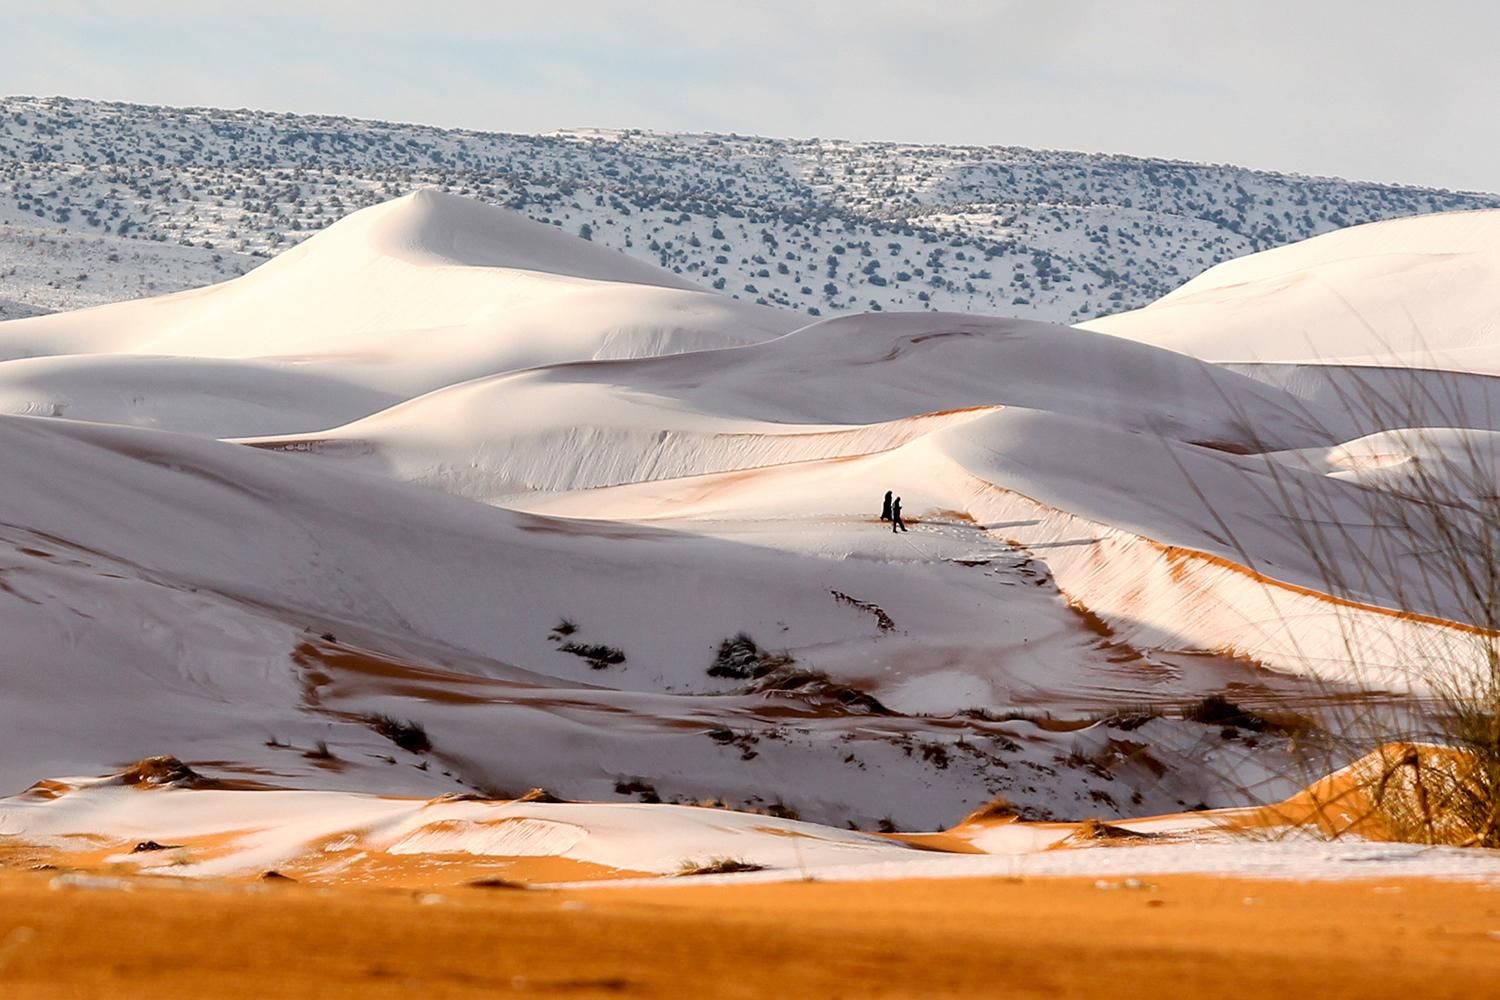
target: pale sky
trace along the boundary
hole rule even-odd
[[[557,0],[523,3],[451,0],[0,0],[0,93],[325,113],[517,133],[590,126],[925,142],[998,144],[1134,154],[1493,192],[1500,190],[1500,77],[1494,52],[1500,35],[1500,4],[1451,0],[1243,0],[996,0],[962,3],[939,0],[753,0],[731,4],[700,0]]]

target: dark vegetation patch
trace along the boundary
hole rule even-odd
[[[1262,710],[1252,711],[1241,706],[1221,694],[1212,694],[1182,708],[1182,719],[1220,728],[1225,739],[1237,738],[1239,730],[1290,737],[1304,736],[1316,732],[1318,727],[1311,719],[1291,711]]]
[[[783,693],[811,701],[834,704],[850,712],[877,715],[892,715],[896,714],[871,695],[854,687],[834,681],[826,672],[800,667],[788,653],[772,654],[761,648],[749,634],[741,632],[721,641],[714,661],[706,672],[714,677],[749,681],[741,691],[748,694]]]
[[[548,638],[558,645],[559,651],[584,659],[592,669],[599,670],[626,663],[626,655],[622,650],[600,643],[585,643],[568,638],[578,633],[579,625],[571,619],[563,618],[550,631]]]
[[[1095,720],[1101,723],[1108,728],[1129,731],[1134,731],[1152,720],[1163,716],[1162,708],[1151,705],[1132,705],[1116,708],[1094,716]]]
[[[784,692],[815,701],[837,704],[848,711],[863,714],[889,716],[897,714],[870,694],[854,687],[834,681],[824,672],[788,665],[772,670],[746,687],[752,693]]]
[[[728,679],[745,680],[762,677],[776,669],[789,665],[795,661],[788,653],[772,654],[760,648],[751,636],[744,632],[740,632],[721,641],[713,662],[707,670],[709,676]]]
[[[402,749],[414,753],[425,753],[431,750],[432,744],[422,724],[412,720],[399,720],[387,714],[374,714],[366,717],[364,721],[370,728]]]
[[[676,873],[677,876],[709,875],[763,871],[767,866],[737,858],[717,857],[702,862],[687,860],[683,862]]]
[[[642,803],[657,804],[662,801],[654,785],[641,779],[633,778],[628,780],[624,779],[616,781],[614,788],[616,794],[625,795],[636,795]]]
[[[148,839],[137,843],[132,849],[130,853],[134,854],[156,852],[160,851],[181,849],[182,845],[178,845],[162,844],[153,840]]]
[[[1183,708],[1182,717],[1186,720],[1206,725],[1229,726],[1258,732],[1265,728],[1265,722],[1261,717],[1231,701],[1221,694],[1212,694]]]
[[[862,610],[875,616],[879,630],[885,632],[894,630],[896,626],[890,616],[881,608],[873,603],[860,600],[838,590],[830,590],[830,594],[839,602]]]
[[[626,656],[622,650],[602,644],[583,644],[569,641],[559,646],[560,651],[576,656],[587,661],[592,669],[599,670],[626,662]]]
[[[708,731],[708,737],[721,746],[734,746],[740,750],[742,760],[748,761],[756,758],[759,752],[754,749],[760,738],[751,732],[737,733],[726,727],[716,727]]]
[[[525,883],[496,876],[489,876],[466,881],[464,885],[471,888],[509,890],[529,890],[530,886]]]
[[[952,761],[947,747],[940,742],[921,742],[917,746],[924,761],[928,762],[938,769],[946,769]]]
[[[786,820],[795,821],[801,821],[800,812],[778,800],[760,805],[752,805],[749,811],[760,813],[770,817]]]

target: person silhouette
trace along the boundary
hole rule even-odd
[[[892,529],[894,534],[897,531],[905,532],[909,529],[907,529],[902,518],[902,502],[900,497],[896,497],[893,502],[891,513],[892,513]]]
[[[892,520],[892,505],[893,491],[887,490],[884,496],[883,507],[881,517],[881,521],[888,522]]]

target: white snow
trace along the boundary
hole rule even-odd
[[[852,315],[823,322],[701,291],[683,278],[496,208],[425,190],[351,215],[244,277],[175,295],[0,323],[0,624],[8,643],[0,717],[0,781],[10,790],[51,774],[108,772],[146,755],[171,752],[218,776],[248,776],[278,787],[428,796],[469,788],[502,798],[539,784],[576,798],[721,799],[830,824],[944,826],[1000,792],[1039,813],[1081,818],[1273,800],[1295,791],[1284,739],[1245,742],[1173,717],[1126,729],[1090,717],[1145,703],[1166,709],[1236,683],[1271,700],[1304,699],[1349,681],[1420,692],[1436,672],[1474,665],[1462,594],[1403,552],[1399,523],[1369,524],[1369,484],[1395,482],[1409,463],[1450,461],[1494,428],[1482,420],[1411,427],[1393,410],[1352,414],[1338,397],[1349,367],[1223,365],[1135,338],[1032,321],[933,313]],[[1287,266],[1309,275],[1364,246],[1402,247],[1462,279],[1487,252],[1489,215],[1453,215],[1340,238],[1333,251],[1291,250]],[[463,808],[441,806],[453,828],[404,827],[382,850],[555,851],[616,813],[516,812],[525,823],[481,831]],[[721,643],[741,632],[804,675],[756,683],[708,674]],[[1265,260],[1152,307],[1234,293],[1269,309],[1278,298],[1246,289],[1289,273]],[[1287,521],[1286,495],[1348,529],[1326,552],[1310,553]],[[638,830],[581,859],[651,871],[669,863]],[[432,752],[402,750],[374,731],[376,714],[421,723]],[[1370,553],[1394,553],[1392,564],[1331,595],[1324,565],[1358,565]],[[875,519],[886,489],[902,496],[911,531],[898,535]],[[1492,389],[1471,372],[1452,384],[1479,411]],[[1360,358],[1372,350],[1336,323],[1328,343]],[[869,846],[857,836],[825,847],[846,861]],[[1441,371],[1412,376],[1446,390]]]
[[[356,213],[250,275],[203,289],[7,323],[0,331],[0,359],[55,358],[41,377],[34,366],[0,363],[0,395],[10,412],[50,412],[79,419],[118,421],[225,437],[284,432],[291,413],[265,412],[290,408],[304,414],[298,430],[317,430],[365,415],[391,402],[464,380],[552,362],[659,354],[747,343],[776,336],[800,324],[796,317],[706,294],[662,271],[493,208],[424,189],[401,199]],[[241,402],[228,411],[202,405],[205,391]],[[172,363],[137,363],[142,355],[194,359]],[[220,361],[182,378],[182,365]],[[114,356],[106,370],[97,359],[58,356]],[[211,429],[195,415],[213,412]]]
[[[1500,212],[1487,210],[1378,222],[1328,233],[1307,241],[1224,262],[1142,309],[1092,320],[1083,327],[1161,346],[1212,361],[1381,365],[1500,374],[1500,317],[1493,304],[1500,277]]]

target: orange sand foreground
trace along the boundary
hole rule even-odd
[[[1500,994],[1500,892],[1493,887],[1430,882],[1306,884],[1166,876],[1134,889],[1123,883],[1041,879],[693,886],[575,891],[456,888],[439,893],[319,888],[294,883],[172,885],[146,879],[128,880],[134,891],[51,888],[52,872],[0,873],[0,994],[8,998],[125,997],[443,997],[535,994],[552,997],[947,997],[951,996],[1228,997],[1482,997]]]

